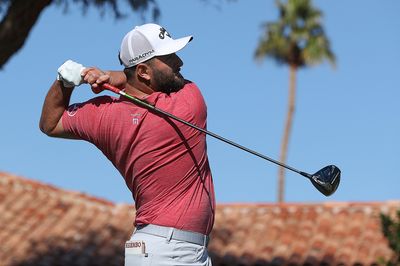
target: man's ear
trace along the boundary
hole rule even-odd
[[[150,81],[151,75],[151,69],[148,65],[144,64],[138,64],[136,68],[136,74],[139,80],[146,81]]]

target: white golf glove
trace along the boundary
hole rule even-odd
[[[58,73],[57,80],[59,80],[63,82],[64,87],[68,88],[72,88],[73,87],[78,86],[83,83],[83,76],[82,78],[81,73],[85,68],[83,65],[78,63],[71,60],[68,60],[58,68]]]

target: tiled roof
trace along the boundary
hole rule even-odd
[[[118,205],[80,193],[67,191],[33,181],[0,172],[0,266],[17,265],[109,265],[123,265],[124,241],[128,239],[131,232],[134,213],[133,207],[129,205]]]
[[[376,264],[378,257],[389,258],[392,254],[381,232],[379,216],[380,212],[392,214],[400,207],[400,201],[369,203],[329,203],[307,204],[300,203],[292,204],[221,204],[217,206],[216,221],[209,247],[213,257],[213,265],[372,265]],[[123,265],[124,242],[128,239],[132,231],[132,223],[134,216],[134,205],[116,204],[77,192],[67,191],[34,181],[0,172],[0,266],[57,265]]]
[[[215,264],[232,265],[375,265],[379,258],[390,258],[392,253],[381,231],[379,213],[394,215],[400,207],[400,201],[388,202],[364,203],[351,203],[333,202],[314,204],[245,204],[219,205],[213,235],[209,248],[217,254]]]

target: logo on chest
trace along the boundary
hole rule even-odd
[[[131,114],[131,118],[132,122],[133,125],[137,125],[139,124],[142,117],[142,114],[138,113],[133,113],[135,114]]]

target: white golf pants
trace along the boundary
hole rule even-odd
[[[140,232],[135,232],[132,236],[130,240],[126,242],[125,253],[125,266],[170,266],[174,265],[179,266],[189,265],[204,266],[212,266],[211,260],[208,254],[206,244],[200,245],[187,242],[170,239],[167,237],[162,237]]]

